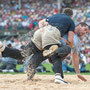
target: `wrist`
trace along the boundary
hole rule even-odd
[[[77,75],[80,75],[80,73],[77,73]]]

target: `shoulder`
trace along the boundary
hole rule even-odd
[[[74,37],[73,48],[71,50],[72,53],[75,52],[78,54],[79,54],[80,48],[80,41],[79,37],[75,34],[74,33]]]
[[[80,45],[80,41],[79,37],[75,34],[74,35],[74,43],[77,47],[77,44],[79,46]]]
[[[55,14],[46,18],[47,19],[55,17],[60,17],[64,15],[62,14]]]
[[[80,41],[79,37],[75,34],[74,35],[74,39],[75,39]]]

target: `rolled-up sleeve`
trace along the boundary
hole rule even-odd
[[[74,36],[73,40],[74,38],[73,42],[74,40],[73,44],[73,48],[71,49],[71,53],[72,53],[76,52],[79,56],[80,48],[80,40],[77,35],[74,35]]]

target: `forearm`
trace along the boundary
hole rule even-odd
[[[44,26],[45,20],[44,18],[43,20],[39,21],[39,25],[38,23],[40,29],[41,28]]]
[[[38,25],[39,25],[39,28],[41,28],[49,24],[48,23],[47,21],[46,23],[46,19],[44,19],[40,21]]]
[[[60,39],[64,40],[65,43],[71,47],[72,47],[69,41],[65,40],[64,38],[60,37]]]
[[[72,59],[75,70],[76,71],[77,77],[83,81],[87,81],[86,77],[85,79],[81,74],[80,76],[79,64],[79,57],[77,53],[76,55],[75,51],[72,56]]]
[[[69,44],[71,47],[72,49],[73,46],[73,42],[74,38],[73,40],[74,36],[74,32],[70,31],[69,30],[68,36],[68,40]]]
[[[79,57],[77,53],[76,55],[75,51],[72,55],[72,60],[75,70],[76,73],[79,74],[80,74],[79,65]]]

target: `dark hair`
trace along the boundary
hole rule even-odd
[[[88,26],[89,28],[88,24],[84,23],[86,22],[82,22],[77,25],[85,26]]]
[[[70,8],[65,8],[63,11],[63,13],[69,16],[72,16],[73,14],[73,10]]]
[[[90,25],[88,26],[89,28],[90,31]]]
[[[6,46],[11,47],[12,47],[12,44],[9,44]]]

